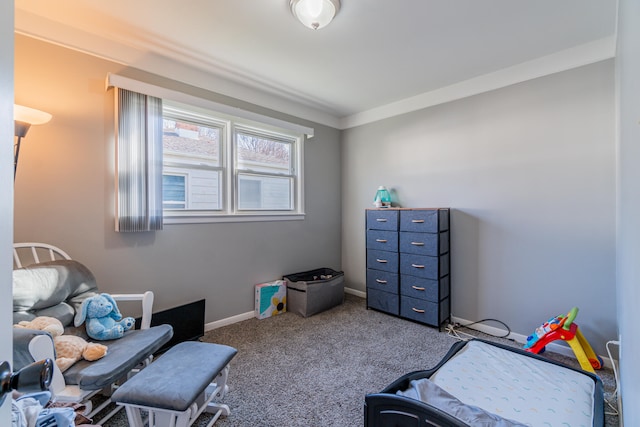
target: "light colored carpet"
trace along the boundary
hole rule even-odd
[[[343,305],[308,318],[289,313],[262,320],[252,319],[208,332],[202,340],[229,345],[238,349],[238,353],[231,363],[229,382],[231,389],[223,401],[231,407],[231,415],[216,422],[218,427],[279,426],[363,426],[364,397],[368,393],[378,392],[400,376],[411,371],[432,368],[444,355],[456,339],[436,329],[367,309],[364,299],[347,295]],[[615,387],[612,371],[606,369],[598,372],[604,383],[607,399]],[[122,427],[127,425],[125,413],[121,412],[107,423],[103,427]],[[574,359],[547,352],[547,356],[573,366],[580,366]],[[197,427],[206,426],[210,416],[204,413],[193,425]],[[606,426],[618,426],[617,416],[606,416]],[[479,337],[487,339],[487,335],[475,333]],[[518,345],[507,340],[495,340],[502,342]]]

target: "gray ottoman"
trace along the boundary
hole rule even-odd
[[[149,420],[148,425],[152,427],[170,426],[189,427],[203,411],[216,414],[207,426],[210,427],[221,415],[229,416],[229,406],[217,402],[228,392],[227,380],[230,362],[237,353],[236,349],[225,345],[197,342],[183,342],[173,347],[142,371],[127,381],[114,392],[111,400],[126,408],[128,420],[131,427],[144,427],[141,410],[148,411]]]

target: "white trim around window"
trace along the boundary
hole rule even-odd
[[[219,132],[219,143],[216,156],[209,152],[202,152],[202,156],[173,149],[164,155],[164,176],[185,176],[182,185],[179,180],[172,181],[173,197],[165,206],[184,200],[184,209],[163,208],[164,224],[189,224],[223,222],[287,221],[304,219],[304,143],[306,139],[313,137],[314,129],[215,102],[114,74],[107,74],[107,88],[118,87],[163,98],[164,118],[170,120],[169,126],[176,125],[175,120],[199,126],[191,129],[209,135],[210,130],[201,128],[216,128]],[[288,169],[279,164],[281,160],[263,160],[251,158],[242,160],[242,165],[238,166],[238,146],[235,139],[238,132],[246,132],[290,150]],[[270,200],[271,208],[261,204],[257,209],[240,208],[238,202],[240,176],[250,176],[254,180],[262,179],[261,187],[250,183],[244,190],[243,197],[264,197],[261,191],[272,191],[289,192],[290,208],[281,200]],[[204,190],[217,194],[207,208],[193,208],[199,195],[192,187],[196,181],[209,180]],[[290,180],[289,191],[285,187],[286,180]],[[180,135],[191,130],[180,129]],[[185,186],[180,195],[180,185]],[[179,130],[172,127],[170,132]],[[210,177],[218,172],[218,177]]]
[[[180,135],[211,135],[215,130],[215,148],[195,154],[188,149],[180,153],[178,146],[172,145],[173,151],[164,150],[164,175],[173,176],[180,174],[185,176],[183,192],[174,200],[185,200],[185,208],[172,209],[164,207],[164,224],[298,220],[304,219],[304,181],[303,177],[304,135],[240,118],[172,101],[165,101],[163,114],[170,137],[168,144],[176,144],[170,139]],[[246,187],[249,202],[255,203],[256,209],[240,205],[240,179],[249,176],[260,185]],[[249,157],[241,158],[239,135],[250,138],[247,144],[265,144],[271,149],[280,149],[280,156],[261,151],[260,145],[247,145],[252,148],[244,153]],[[198,201],[207,205],[199,208],[195,206]]]
[[[314,137],[314,129],[309,127],[263,115],[191,95],[181,92],[169,89],[143,82],[113,73],[108,73],[106,79],[106,88],[117,87],[152,96],[210,110],[225,114],[291,131],[297,133],[304,134],[309,139]]]

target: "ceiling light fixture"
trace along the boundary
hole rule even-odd
[[[340,0],[290,0],[290,7],[293,14],[302,24],[309,28],[316,30],[324,27],[330,23],[338,12],[340,8]]]

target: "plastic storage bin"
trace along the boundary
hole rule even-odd
[[[283,277],[286,282],[287,288],[287,311],[294,312],[304,317],[308,317],[336,306],[342,304],[344,300],[344,272],[327,268],[321,268],[319,269],[287,275]]]

